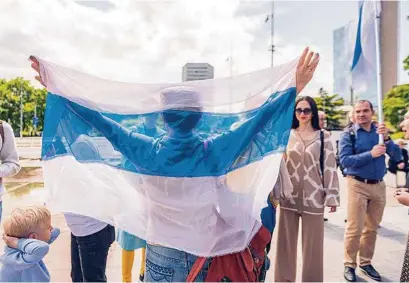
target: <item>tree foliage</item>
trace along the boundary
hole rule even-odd
[[[317,104],[319,110],[326,112],[327,126],[328,129],[336,129],[340,128],[340,121],[344,115],[343,111],[338,108],[344,104],[344,99],[337,94],[329,95],[327,91],[322,88],[319,91],[319,97],[314,98]]]
[[[409,55],[408,55],[403,62],[404,66],[404,70],[407,71],[409,71]]]
[[[34,116],[36,112],[38,120],[37,130],[38,132],[42,131],[44,118],[45,103],[47,92],[45,89],[38,89],[33,87],[28,80],[24,80],[23,78],[15,78],[10,80],[0,79],[0,119],[9,122],[16,133],[20,133],[20,108],[22,103],[23,113],[23,132],[28,133],[33,133],[34,128],[33,121]]]
[[[398,129],[400,123],[403,119],[403,117],[407,110],[409,106],[409,84],[402,84],[404,85],[399,85],[392,88],[386,95],[383,101],[383,107],[385,119],[387,121],[389,121],[394,128]]]

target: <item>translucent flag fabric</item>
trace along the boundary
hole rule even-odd
[[[352,87],[359,97],[359,99],[366,99],[372,102],[373,105],[378,105],[376,92],[376,88],[378,77],[378,72],[376,64],[376,60],[379,54],[376,54],[376,17],[380,15],[381,9],[380,1],[359,1],[359,16],[356,30],[356,35],[355,46],[352,59],[351,68],[351,79]],[[368,92],[372,90],[372,93]]]
[[[162,245],[202,256],[216,256],[243,250],[261,226],[260,212],[268,205],[266,201],[276,182],[283,153],[288,141],[296,93],[295,86],[295,71],[297,60],[283,65],[229,78],[180,83],[158,84],[137,84],[108,81],[57,65],[38,58],[41,68],[41,75],[48,90],[42,153],[45,185],[48,195],[47,205],[54,211],[85,215],[108,223],[146,240],[150,243]]]

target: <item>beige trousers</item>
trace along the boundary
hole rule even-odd
[[[303,282],[323,282],[323,252],[324,226],[323,215],[300,214],[296,212],[284,209],[280,209],[279,218],[279,222],[277,240],[277,250],[275,262],[275,282],[295,282],[296,278],[297,256],[297,247],[299,224],[300,217],[302,222],[302,257],[303,261],[302,278]]]
[[[384,182],[376,184],[367,184],[358,181],[352,178],[348,178],[347,184],[348,190],[348,199],[347,220],[344,239],[344,265],[349,267],[356,268],[357,264],[357,256],[359,252],[359,265],[363,266],[371,264],[371,262],[374,252],[377,234],[377,230],[382,218],[386,202],[386,190]]]

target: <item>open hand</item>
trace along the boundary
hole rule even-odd
[[[33,56],[31,55],[29,58],[30,61],[32,62],[31,67],[37,72],[37,76],[35,76],[35,79],[41,83],[45,88],[46,86],[41,76],[40,71],[40,64],[38,60]]]
[[[316,69],[318,65],[319,61],[320,58],[318,53],[311,52],[310,53],[309,48],[305,48],[300,58],[297,66],[296,75],[296,86],[297,94],[299,94],[311,80]]]

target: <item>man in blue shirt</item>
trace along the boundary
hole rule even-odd
[[[343,132],[339,143],[340,151],[340,160],[344,173],[347,177],[348,197],[347,223],[345,232],[344,243],[345,247],[344,254],[344,276],[347,281],[356,282],[355,269],[357,265],[357,255],[359,251],[359,267],[369,277],[377,281],[381,281],[381,277],[371,264],[374,251],[378,226],[381,221],[386,201],[385,185],[383,178],[386,172],[385,153],[389,155],[391,159],[398,161],[402,158],[399,147],[392,142],[388,134],[388,130],[382,122],[377,128],[371,120],[374,114],[373,105],[368,101],[364,100],[356,103],[354,107],[354,117],[356,122]],[[379,145],[379,134],[384,135],[384,145]]]

